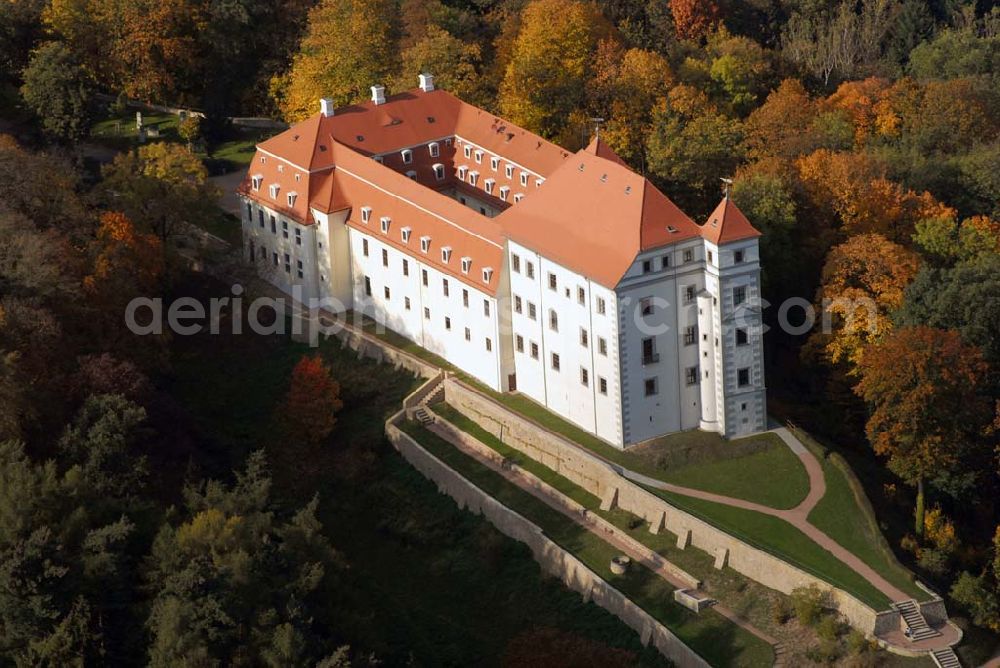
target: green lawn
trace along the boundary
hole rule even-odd
[[[808,521],[831,537],[839,544],[853,553],[896,587],[920,600],[928,600],[930,595],[915,584],[913,575],[897,561],[879,528],[874,512],[866,498],[859,482],[851,483],[853,475],[845,461],[829,456],[829,452],[807,434],[796,428],[795,434],[813,453],[820,461],[823,468],[828,491],[810,514]]]
[[[569,521],[566,517],[464,454],[436,435],[413,423],[405,423],[402,428],[429,450],[487,493],[540,526],[550,538],[572,553],[603,578],[607,580],[666,626],[714,666],[764,666],[773,663],[773,652],[769,645],[709,609],[700,615],[693,614],[672,601],[672,587],[664,580],[643,567],[636,565],[624,576],[614,576],[609,569],[610,559],[618,554],[614,548],[591,533]]]

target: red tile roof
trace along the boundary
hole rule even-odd
[[[605,286],[615,287],[640,252],[700,236],[719,243],[760,235],[737,208],[726,199],[703,226],[699,226],[647,180],[633,171],[599,138],[575,154],[439,90],[424,92],[417,89],[389,97],[379,106],[370,102],[339,109],[330,118],[318,114],[260,144],[240,192],[309,225],[314,222],[309,207],[326,213],[349,209],[348,225],[363,230],[478,289],[495,295],[504,261],[503,246],[505,236]],[[453,184],[454,152],[442,146],[440,162],[446,166],[447,180],[436,182],[424,156],[415,148],[417,182],[399,172],[399,150],[457,136],[545,178],[541,188],[511,183],[510,197],[522,189],[526,197],[491,220],[434,189]],[[381,235],[380,218],[388,215],[392,221],[388,235]],[[461,257],[472,257],[472,269],[467,275],[461,272]],[[421,254],[420,237],[431,237],[430,253]],[[399,230],[405,226],[413,230],[408,244],[403,244]],[[366,224],[361,221],[361,207],[372,207],[371,220]],[[442,246],[452,247],[451,261],[445,264],[440,254]],[[486,266],[494,270],[489,284],[483,284],[481,273]],[[290,208],[285,197],[291,189],[300,195]],[[272,182],[281,186],[276,200],[269,197]],[[254,174],[263,177],[257,192],[250,184]],[[391,153],[382,165],[368,156]],[[487,174],[485,157],[481,172]]]
[[[708,218],[701,231],[704,238],[716,245],[762,236],[760,232],[756,230],[732,200],[727,196],[719,204]]]

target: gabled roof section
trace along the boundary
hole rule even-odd
[[[268,139],[257,146],[258,150],[274,156],[278,156],[306,171],[315,170],[322,161],[324,149],[319,148],[323,145],[320,134],[321,116],[317,114]]]
[[[581,150],[550,176],[543,186],[522,202],[504,212],[497,218],[509,238],[609,288],[617,285],[640,252],[699,236],[699,227],[664,195],[645,179],[619,162],[604,158],[591,151]]]
[[[760,232],[756,230],[742,212],[727,195],[708,218],[706,223],[701,227],[701,233],[704,238],[714,244],[718,245],[761,236]]]
[[[622,158],[612,149],[599,138],[599,136],[596,136],[584,150],[589,153],[617,163],[627,168],[628,166]]]

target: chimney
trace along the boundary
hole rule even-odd
[[[379,85],[371,86],[372,96],[372,100],[375,105],[380,105],[385,103],[384,86]]]
[[[430,92],[434,90],[433,75],[428,73],[424,73],[419,75],[419,85],[420,89],[424,92]]]
[[[320,101],[321,113],[323,117],[332,117],[334,114],[334,103],[333,99],[329,98],[322,98]]]

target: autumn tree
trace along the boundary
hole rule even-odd
[[[981,573],[974,575],[968,571],[962,572],[951,588],[951,597],[968,611],[974,624],[1000,633],[1000,526],[996,527],[991,548],[991,560],[987,562]]]
[[[283,408],[282,415],[290,436],[309,445],[316,445],[323,442],[331,433],[336,423],[336,414],[342,406],[340,398],[340,385],[332,379],[329,367],[319,355],[302,357],[293,369],[290,386]]]
[[[554,138],[564,131],[570,120],[571,113],[583,107],[586,86],[591,70],[591,57],[599,39],[608,28],[594,5],[580,0],[534,0],[523,9],[518,34],[501,84],[497,103],[503,115],[511,121],[547,138]]]
[[[813,124],[817,112],[816,105],[800,81],[793,79],[785,79],[767,97],[763,104],[750,113],[745,124],[747,149],[750,156],[756,158],[774,156],[791,158],[810,152],[817,147]]]
[[[13,0],[0,4],[0,80],[16,81],[20,73],[28,63],[28,58],[43,35],[41,17],[47,2],[46,0]]]
[[[434,84],[465,100],[474,101],[480,96],[480,90],[478,70],[481,60],[481,50],[478,44],[468,43],[453,36],[445,30],[431,23],[426,29],[424,36],[402,53],[402,66],[400,72],[394,79],[394,90],[404,90],[416,86],[420,73],[430,73],[434,75]]]
[[[876,453],[887,458],[889,468],[908,484],[916,487],[915,532],[920,537],[924,531],[925,483],[957,496],[974,484],[983,457],[975,449],[981,444],[982,431],[992,418],[992,403],[980,394],[986,371],[986,365],[978,348],[964,344],[958,332],[919,326],[901,328],[874,345],[866,347],[859,363],[859,382],[854,390],[872,407],[865,431]]]
[[[361,101],[370,96],[370,86],[387,83],[391,74],[397,70],[398,15],[395,2],[388,0],[322,0],[309,12],[308,27],[287,75],[272,81],[272,92],[286,120],[296,122],[317,112],[319,98],[332,98],[338,106]]]
[[[175,236],[179,223],[196,221],[200,217],[211,215],[211,207],[217,195],[217,189],[207,180],[208,174],[203,162],[188,148],[179,144],[160,142],[141,147],[136,151],[119,154],[111,165],[105,166],[102,171],[103,200],[107,207],[120,210],[132,221],[157,235],[162,243],[166,244]]]
[[[699,40],[709,33],[718,23],[720,19],[720,13],[718,5],[712,0],[669,0],[670,11],[673,18],[676,34],[683,39]]]
[[[915,253],[879,235],[861,234],[850,238],[830,251],[823,269],[821,285],[818,296],[824,316],[831,319],[832,329],[829,334],[819,333],[826,338],[825,352],[833,363],[845,362],[850,370],[857,369],[868,345],[885,337],[892,329],[891,313],[902,305],[905,290],[918,271],[920,260]]]

